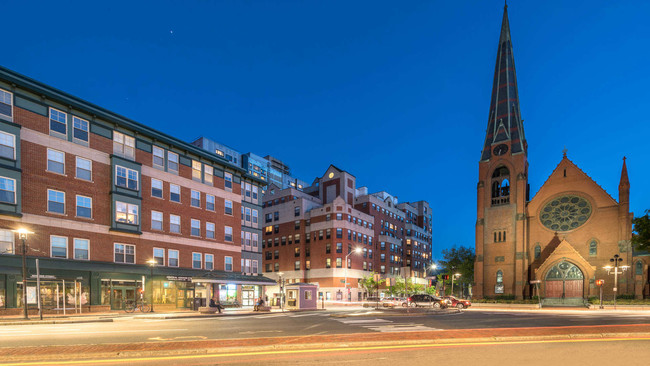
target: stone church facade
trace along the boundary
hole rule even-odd
[[[594,282],[598,279],[605,279],[604,292],[606,298],[612,298],[614,293],[614,278],[604,267],[610,265],[610,259],[617,253],[623,260],[620,265],[630,267],[619,277],[618,294],[634,295],[638,298],[649,297],[649,284],[648,267],[650,260],[648,253],[635,253],[630,243],[633,215],[629,209],[629,194],[630,190],[625,157],[623,161],[617,201],[567,157],[566,149],[558,165],[537,193],[531,199],[528,182],[527,144],[520,112],[515,66],[506,5],[504,12],[497,56],[486,137],[479,165],[479,180],[477,188],[476,256],[474,296],[478,298],[510,295],[520,299],[537,295],[536,287],[530,282],[540,280],[539,293],[548,302],[581,304],[587,297],[598,296],[599,289]]]

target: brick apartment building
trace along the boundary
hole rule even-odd
[[[274,281],[257,274],[261,271],[261,259],[241,252],[259,253],[261,234],[259,227],[261,188],[266,182],[214,152],[209,152],[4,68],[0,68],[0,313],[16,312],[22,305],[22,287],[26,282],[29,307],[35,307],[36,258],[40,258],[41,296],[45,308],[82,307],[83,311],[121,308],[124,300],[136,298],[141,291],[160,308],[190,308],[197,299],[218,296],[223,302],[236,301],[249,306],[264,290],[264,286]],[[14,231],[21,228],[34,232],[26,238],[28,278],[22,279],[21,268],[22,242]]]
[[[300,189],[290,186],[283,189],[273,184],[269,185],[263,199],[263,218],[264,232],[262,242],[264,257],[264,274],[277,280],[281,277],[288,283],[309,282],[319,284],[319,296],[329,300],[357,301],[364,296],[358,281],[373,272],[381,274],[385,278],[404,276],[417,283],[424,283],[427,265],[431,262],[432,243],[431,212],[428,203],[421,201],[414,203],[398,203],[396,198],[385,192],[369,194],[366,187],[356,188],[356,176],[331,165],[322,177],[316,178],[311,186]],[[267,293],[273,302],[279,297],[279,288],[270,286]],[[346,277],[348,286],[344,285]]]

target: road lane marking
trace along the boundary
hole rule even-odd
[[[399,352],[405,349],[419,349],[434,348],[507,345],[530,344],[575,343],[602,342],[637,341],[650,341],[650,337],[618,337],[616,338],[592,338],[578,339],[544,340],[504,341],[470,342],[443,343],[421,344],[397,345],[389,342],[385,345],[371,346],[345,347],[314,349],[295,349],[262,351],[242,352],[211,354],[166,356],[140,357],[117,359],[77,360],[67,361],[58,360],[50,362],[45,361],[29,362],[2,363],[0,366],[22,366],[55,365],[101,364],[114,363],[126,363],[159,361],[182,360],[196,360],[200,359],[268,355],[297,354],[321,353],[361,351],[378,350],[383,350],[391,352]]]
[[[393,322],[389,320],[374,318],[376,319],[335,319],[338,321],[345,324],[355,325],[358,324],[363,325],[361,324],[380,323],[391,323]]]
[[[137,330],[121,330],[109,331],[111,330],[103,331],[85,331],[71,332],[63,331],[65,332],[47,333],[37,333],[25,334],[23,335],[38,336],[67,335],[80,334],[84,335],[89,334],[94,334],[117,333],[123,333],[146,332],[150,332],[173,331],[186,331],[189,329],[147,329],[143,330],[139,329]],[[17,334],[0,334],[0,337],[12,337]]]

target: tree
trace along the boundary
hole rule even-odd
[[[376,292],[379,286],[385,283],[385,279],[383,279],[375,280],[375,276],[376,274],[375,272],[371,272],[368,276],[364,276],[361,280],[360,283],[361,287],[365,290],[367,294],[370,294]]]
[[[473,283],[474,277],[474,268],[475,254],[472,248],[462,246],[458,247],[455,246],[450,249],[442,249],[443,258],[440,262],[443,268],[443,273],[449,274],[450,277],[459,272],[460,276],[453,281],[460,286]]]
[[[637,217],[632,220],[633,225],[633,229],[632,242],[638,250],[650,250],[650,210],[646,210],[644,216]]]
[[[405,281],[403,277],[399,276],[395,278],[395,285],[389,286],[388,291],[389,294],[393,296],[400,296],[406,292]]]

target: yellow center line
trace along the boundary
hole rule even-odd
[[[423,344],[389,345],[324,348],[320,348],[297,350],[277,350],[210,354],[192,355],[162,356],[109,359],[60,361],[50,361],[3,363],[0,366],[56,365],[100,364],[174,360],[181,360],[249,356],[271,355],[340,352],[391,349],[437,348],[455,346],[472,346],[532,344],[549,343],[575,343],[600,342],[650,340],[650,337],[632,337],[626,338],[620,337],[618,338],[578,339],[545,340],[501,341],[467,342]]]

